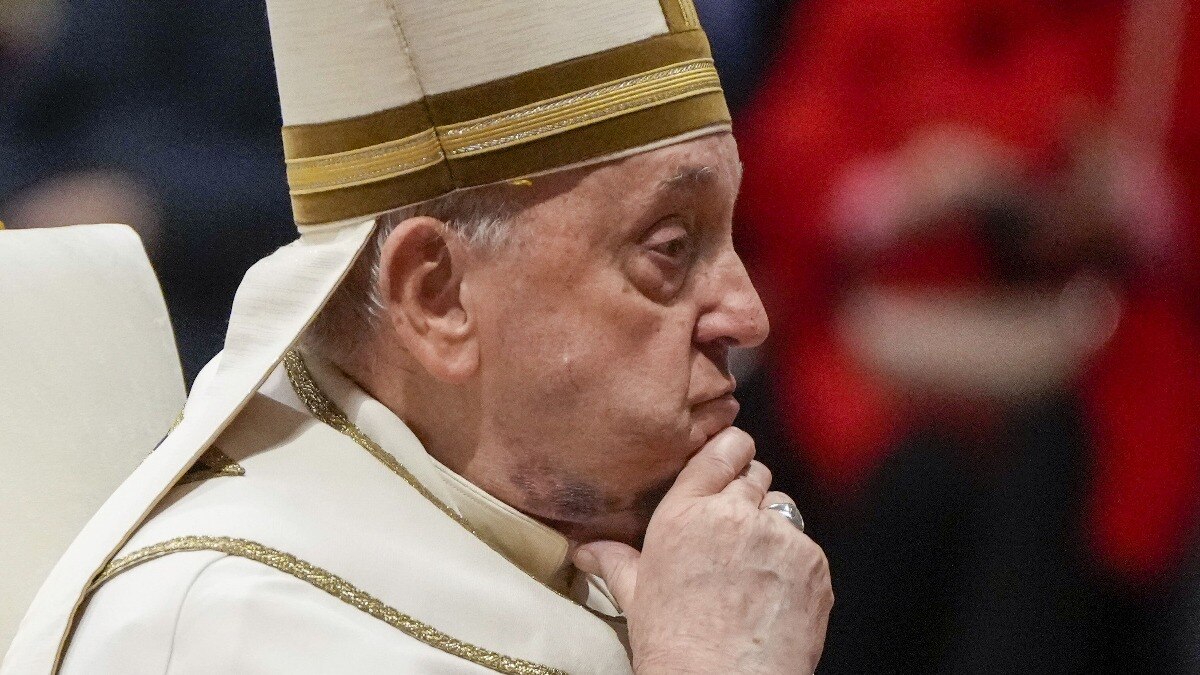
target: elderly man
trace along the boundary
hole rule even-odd
[[[773,491],[750,438],[731,426],[737,411],[728,351],[764,340],[767,317],[731,242],[731,220],[741,170],[718,83],[691,2],[649,0],[528,2],[271,0],[269,7],[284,114],[290,185],[302,239],[259,263],[239,289],[225,350],[199,378],[180,424],[88,525],[43,587],[10,652],[4,672],[473,672],[810,673],[819,659],[832,597],[824,555],[804,533],[790,497]]]

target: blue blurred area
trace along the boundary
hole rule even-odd
[[[5,77],[9,84],[0,103],[0,206],[55,177],[86,172],[121,175],[143,187],[154,204],[155,218],[138,229],[155,247],[155,263],[171,307],[189,380],[221,344],[225,320],[235,286],[248,265],[293,237],[279,131],[279,116],[265,11],[260,3],[224,0],[202,3],[167,3],[133,0],[70,0],[59,5],[59,21],[48,43],[26,53],[6,52]],[[87,219],[107,219],[104,213],[71,213],[64,203],[64,222],[11,223],[15,226],[47,226]]]
[[[782,24],[782,15],[794,5],[801,4],[796,0],[696,0],[695,4],[709,38],[728,101],[735,114],[746,105],[765,71],[778,42]]]

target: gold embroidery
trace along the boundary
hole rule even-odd
[[[700,23],[699,17],[695,8],[693,0],[678,0],[679,7],[684,19],[685,26],[692,28],[700,28]]]
[[[385,180],[413,172],[438,163],[444,159],[435,131],[431,129],[404,138],[350,151],[286,160],[289,186],[291,195],[301,195]]]
[[[177,485],[206,480],[211,478],[224,477],[245,476],[245,469],[216,447],[210,447],[179,480]]]
[[[112,562],[103,570],[89,589],[89,593],[111,578],[138,565],[173,553],[209,550],[243,558],[267,565],[307,583],[421,641],[440,650],[498,672],[520,675],[552,675],[564,672],[528,661],[503,655],[456,639],[390,606],[331,572],[299,559],[292,555],[249,540],[225,537],[185,536],[141,549]]]
[[[574,604],[582,606],[579,602],[535,577],[477,532],[459,513],[453,510],[417,480],[415,476],[394,457],[359,429],[317,386],[298,351],[290,349],[285,355],[283,361],[287,375],[294,391],[317,419],[349,437],[411,486],[423,497],[482,542],[542,586]]]
[[[422,484],[393,456],[364,434],[317,386],[298,352],[291,350],[284,356],[285,369],[295,392],[314,416],[320,421],[349,437],[388,468],[406,481],[426,499],[473,534],[479,535],[459,514],[435,496]]]
[[[712,59],[704,58],[669,66],[494,115],[449,126],[440,126],[437,130],[445,153],[452,158],[469,156],[536,140],[632,112],[707,93],[722,91]]]

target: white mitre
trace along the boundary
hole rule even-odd
[[[601,161],[729,128],[729,116],[707,43],[689,0],[267,0],[283,116],[288,178],[300,238],[259,262],[248,272],[236,295],[226,341],[214,374],[192,392],[182,422],[96,513],[41,587],[4,664],[7,672],[52,673],[88,585],[162,498],[237,415],[328,299],[372,234],[379,214],[463,189]]]

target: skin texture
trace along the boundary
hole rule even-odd
[[[833,598],[827,560],[817,545],[776,513],[765,509],[769,504],[794,501],[780,492],[768,492],[772,474],[763,464],[751,461],[755,448],[750,436],[732,426],[716,436],[688,463],[652,518],[642,552],[617,542],[597,542],[579,548],[574,559],[578,568],[604,578],[628,619],[634,669],[639,675],[664,673],[721,673],[762,674],[814,672],[821,654]]]
[[[536,179],[508,242],[494,251],[471,248],[437,219],[416,216],[398,225],[381,251],[381,282],[389,322],[370,340],[373,367],[347,370],[365,389],[407,421],[432,455],[499,499],[563,532],[581,547],[577,565],[610,581],[629,618],[636,663],[645,673],[693,658],[702,643],[723,646],[730,667],[756,673],[744,654],[780,653],[791,661],[771,661],[786,672],[815,665],[832,596],[821,549],[777,514],[759,511],[770,482],[769,470],[752,461],[753,442],[731,426],[738,409],[727,358],[730,347],[760,345],[768,331],[766,313],[732,244],[732,214],[742,172],[732,136],[722,132],[594,167]],[[717,613],[750,612],[751,617],[723,631]],[[814,637],[798,648],[764,648],[764,642],[795,644],[797,631]],[[711,623],[685,628],[697,612],[710,615]],[[669,615],[656,608],[686,601],[698,606],[675,606]],[[697,573],[681,574],[691,561],[700,561]]]

